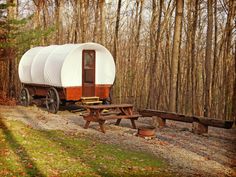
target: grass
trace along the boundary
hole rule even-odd
[[[135,152],[123,149],[120,147],[112,145],[103,144],[84,136],[77,134],[70,134],[59,131],[43,131],[35,130],[17,121],[7,121],[0,118],[0,176],[69,176],[89,176],[93,177],[100,176],[112,176],[110,177],[121,176],[171,176],[171,174],[166,174],[166,166],[161,160],[151,155],[140,152]]]

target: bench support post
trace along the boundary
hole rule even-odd
[[[192,127],[192,129],[193,133],[200,134],[207,133],[208,131],[208,126],[203,124],[199,122],[193,122]]]
[[[105,130],[104,125],[105,121],[99,121],[99,125],[102,132],[105,133]]]
[[[90,121],[86,121],[86,123],[84,127],[86,129],[89,127]]]
[[[115,125],[119,125],[121,121],[121,119],[117,119],[116,123],[115,124]]]
[[[166,126],[166,119],[161,118],[159,117],[155,117],[158,123],[158,127],[161,127],[159,128]]]
[[[132,124],[132,128],[135,129],[136,129],[135,119],[134,121],[134,119],[130,119]]]

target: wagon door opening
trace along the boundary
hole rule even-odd
[[[82,55],[82,90],[82,96],[85,97],[91,97],[95,96],[95,50],[83,50]]]

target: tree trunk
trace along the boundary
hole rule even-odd
[[[186,50],[185,49],[187,60],[187,71],[186,75],[187,79],[186,84],[186,92],[185,94],[183,93],[185,95],[184,108],[185,109],[184,112],[186,114],[190,114],[190,108],[192,107],[191,102],[192,97],[191,92],[192,91],[191,86],[192,81],[191,83],[192,68],[191,51],[192,40],[191,42],[192,26],[192,17],[191,10],[193,1],[189,0],[187,2],[187,31],[188,31],[187,35]]]
[[[233,88],[232,103],[232,111],[231,115],[232,119],[236,121],[236,39],[234,45],[235,45],[234,58],[234,81]]]
[[[79,31],[80,25],[79,23],[80,19],[80,2],[79,4],[78,0],[73,0],[73,20],[75,24],[75,25],[72,26],[75,27],[71,29],[72,31],[72,39],[73,43],[78,43],[79,41],[79,35],[80,29]]]
[[[43,1],[43,29],[45,32],[48,28],[48,22],[49,18],[48,7],[47,1]],[[44,45],[48,43],[47,38],[46,36],[43,36],[42,41],[43,46]]]
[[[55,11],[56,27],[57,32],[56,37],[56,43],[58,44],[62,44],[63,42],[63,28],[61,16],[63,15],[61,15],[62,11],[61,8],[63,4],[63,0],[55,0]]]
[[[207,10],[208,18],[207,33],[205,57],[205,80],[204,85],[205,89],[204,90],[205,94],[204,103],[204,116],[207,117],[209,116],[210,101],[211,93],[211,64],[212,46],[212,42],[213,24],[213,4],[212,0],[208,0],[207,5]]]
[[[196,89],[196,77],[194,77],[196,73],[195,68],[196,62],[195,60],[196,56],[195,56],[196,54],[195,49],[196,51],[195,47],[195,43],[197,26],[198,14],[198,0],[196,0],[195,2],[195,6],[194,10],[195,9],[193,17],[192,29],[191,40],[192,43],[191,48],[191,53],[192,69],[191,75],[192,85],[192,112],[191,110],[192,115],[195,115],[195,110],[194,112],[195,106]]]
[[[230,52],[232,37],[232,31],[233,29],[232,24],[232,20],[235,16],[235,4],[232,2],[234,1],[229,1],[228,9],[228,13],[227,20],[225,28],[225,44],[223,58],[223,76],[224,94],[224,117],[226,120],[229,116],[230,110],[229,93],[230,94],[229,88],[230,90],[230,84],[229,79],[230,81],[230,74],[228,73],[232,73],[230,71],[229,65],[226,63],[230,63]]]
[[[161,26],[161,18],[162,14],[163,0],[160,0],[160,7],[158,19],[158,25],[157,32],[156,32],[155,31],[156,25],[157,7],[156,0],[153,0],[152,17],[152,19],[150,27],[150,45],[151,49],[155,48],[153,49],[155,50],[151,50],[150,61],[149,87],[148,97],[147,102],[147,107],[152,108],[156,108],[157,105],[154,103],[158,102],[156,92],[156,83],[157,77],[156,79],[157,72],[156,74],[157,69],[157,65],[159,49],[160,38]],[[156,39],[154,38],[155,36],[155,32],[156,34]]]
[[[16,97],[16,89],[17,85],[16,80],[16,63],[17,65],[16,59],[16,55],[15,57],[16,52],[14,48],[11,46],[12,47],[8,48],[8,74],[6,80],[7,85],[8,84],[8,90],[7,96],[11,98]],[[8,0],[7,3],[11,5],[7,7],[7,18],[9,21],[17,18],[17,11],[18,5],[17,0]],[[10,26],[8,30],[9,33],[12,30]]]
[[[217,0],[215,0],[214,5],[214,50],[213,61],[212,78],[212,86],[211,84],[212,91],[212,95],[211,106],[212,108],[210,112],[211,112],[211,116],[216,117],[216,107],[217,105],[215,104],[217,100],[216,101],[217,97],[216,91],[217,91],[215,86],[216,84],[216,75],[217,59],[217,50],[218,52],[217,47],[218,49],[217,40],[217,34],[218,36],[217,31],[218,33],[217,26]]]
[[[181,38],[180,40],[182,28],[182,20],[184,1],[182,0],[176,0],[176,7],[175,24],[174,37],[172,54],[171,65],[171,77],[169,101],[169,110],[175,112],[176,112],[176,96],[177,84],[178,66],[179,53],[181,42]]]
[[[117,13],[116,18],[115,33],[114,39],[113,52],[113,56],[116,64],[117,61],[117,46],[118,36],[120,21],[120,16],[121,4],[121,0],[118,1]]]
[[[96,42],[98,41],[98,21],[99,17],[98,19],[99,15],[99,0],[97,0],[95,8],[95,14],[94,18],[95,22],[93,32],[93,41]]]
[[[99,0],[99,4],[100,16],[100,38],[99,42],[102,44],[106,43],[105,42],[104,38],[105,36],[105,0]]]

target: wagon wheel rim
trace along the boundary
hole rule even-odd
[[[58,93],[56,89],[54,88],[53,88],[49,89],[49,90],[46,97],[46,105],[48,112],[56,114],[57,113],[59,109],[59,105],[60,101]]]
[[[23,88],[20,93],[20,104],[24,106],[29,106],[30,104],[31,99],[30,101],[30,95],[28,89],[27,88]]]

